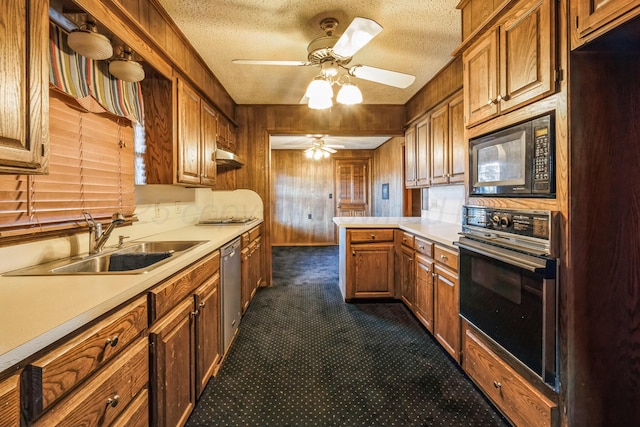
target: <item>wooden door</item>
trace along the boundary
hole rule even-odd
[[[220,306],[220,275],[217,273],[199,287],[194,294],[197,314],[196,331],[196,396],[200,396],[212,375],[220,359],[221,355]]]
[[[336,177],[335,181],[336,189],[336,216],[369,216],[370,209],[369,202],[369,159],[337,159],[335,165]]]
[[[181,79],[178,82],[178,149],[177,182],[188,184],[200,184],[200,128],[201,124],[200,119],[200,98],[196,92],[185,84]]]
[[[433,326],[434,322],[434,301],[433,278],[433,262],[428,258],[423,256],[417,255],[415,265],[416,270],[415,275],[416,277],[414,307],[414,311],[417,317],[430,332],[434,332]]]
[[[449,122],[448,105],[445,104],[433,111],[431,115],[431,184],[444,184],[448,183],[448,161],[449,134]]]
[[[464,134],[464,106],[462,94],[459,94],[450,101],[448,106],[449,126],[448,157],[448,173],[449,183],[463,183],[466,166],[466,158],[467,146]]]
[[[436,264],[435,263],[434,268],[435,273],[434,282],[434,335],[436,338],[445,349],[455,360],[459,361],[460,335],[460,328],[458,298],[458,275]]]
[[[407,188],[414,187],[416,184],[416,130],[415,126],[410,126],[405,133],[405,146],[404,150],[405,162],[405,185]]]
[[[352,278],[351,276],[353,294],[350,298],[361,298],[394,297],[394,264],[395,246],[392,242],[387,244],[364,244],[351,246]]]
[[[150,379],[153,399],[151,403],[152,425],[171,427],[184,425],[195,404],[194,323],[194,303],[192,298],[188,298],[179,304],[165,316],[149,332],[152,348],[151,364],[153,372]]]
[[[578,33],[581,38],[602,27],[608,23],[621,16],[633,8],[638,6],[637,0],[576,0],[578,14],[576,24],[578,28]]]
[[[465,114],[465,123],[468,127],[495,116],[499,113],[497,98],[498,94],[498,60],[497,51],[498,47],[496,30],[491,30],[463,53],[463,86],[466,109]]]
[[[48,2],[37,0],[0,1],[0,55],[2,59],[0,67],[0,152],[0,173],[23,173],[42,174],[48,171],[48,153],[49,65],[49,56],[47,48],[49,37]]]
[[[217,168],[215,158],[217,126],[217,116],[212,107],[205,102],[202,102],[200,115],[201,125],[201,148],[202,152],[201,161],[201,174],[200,181],[202,185],[214,186],[216,182]]]
[[[414,289],[415,285],[414,276],[414,250],[403,245],[401,251],[401,262],[400,266],[401,276],[401,282],[400,286],[401,298],[405,304],[409,309],[413,309],[414,299]]]
[[[554,11],[555,0],[530,0],[512,10],[508,18],[500,28],[500,79],[500,111],[504,112],[516,108],[552,93],[555,91],[555,51],[554,47],[555,33],[555,16]]]
[[[418,186],[428,186],[430,182],[430,119],[431,118],[427,117],[416,124],[416,182]]]

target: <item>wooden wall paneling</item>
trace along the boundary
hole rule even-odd
[[[306,158],[302,150],[273,150],[271,154],[272,162],[271,172],[272,190],[270,203],[273,207],[272,232],[272,245],[312,245],[335,244],[336,238],[334,231],[335,226],[332,221],[334,205],[334,199],[328,196],[333,193],[333,162],[332,158],[316,160]]]
[[[150,22],[149,11],[150,7],[148,1],[140,0],[138,4],[138,21],[143,29],[149,33],[150,33]]]
[[[638,361],[640,357],[640,269],[640,242],[638,238],[640,189],[640,130],[633,119],[640,114],[640,89],[630,81],[640,72],[640,58],[635,52],[574,52],[571,57],[572,75],[570,85],[571,136],[570,159],[571,199],[569,234],[570,266],[569,315],[568,370],[565,380],[568,396],[570,425],[640,425]]]
[[[374,151],[373,159],[372,210],[372,216],[403,216],[403,211],[404,182],[403,173],[403,137],[393,137]],[[388,184],[389,196],[387,200],[382,200],[382,184]]]
[[[463,81],[462,64],[462,58],[459,56],[453,59],[406,103],[406,111],[407,123],[417,119],[424,113],[430,110],[445,99],[457,91],[462,88]]]
[[[148,7],[149,15],[149,32],[153,37],[158,44],[166,50],[167,42],[167,36],[168,26],[161,13],[157,9],[156,7]]]

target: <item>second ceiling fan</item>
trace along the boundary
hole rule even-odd
[[[415,80],[415,76],[395,71],[363,65],[349,65],[354,55],[378,34],[382,31],[382,27],[376,22],[368,18],[356,17],[341,36],[333,35],[339,23],[336,18],[324,18],[319,25],[326,35],[316,38],[307,47],[307,61],[285,61],[242,59],[236,59],[231,62],[238,64],[290,66],[316,66],[320,68],[320,74],[311,83],[305,94],[309,99],[310,107],[315,108],[311,105],[314,100],[330,101],[333,94],[331,87],[334,83],[342,87],[338,95],[338,102],[349,104],[362,102],[362,96],[359,90],[349,80],[347,76],[337,76],[342,68],[350,76],[403,89],[411,85]]]

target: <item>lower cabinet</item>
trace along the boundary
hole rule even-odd
[[[434,291],[434,335],[438,341],[456,361],[460,362],[460,331],[459,308],[459,290],[457,268],[458,270],[458,258],[457,251],[451,250],[436,244],[434,247],[434,279],[433,283]]]
[[[246,311],[257,289],[262,281],[262,247],[261,226],[257,226],[242,235],[241,266],[242,271],[241,278],[242,287],[241,290],[242,312]]]
[[[347,254],[348,258],[346,267],[346,299],[361,298],[395,298],[395,278],[394,263],[395,253],[394,234],[392,229],[369,229],[357,230],[347,231]]]
[[[559,414],[557,404],[531,385],[528,381],[508,365],[485,344],[480,334],[476,333],[467,323],[463,321],[463,361],[462,366],[465,371],[476,383],[496,406],[517,426],[531,426],[554,427],[559,425]]]
[[[220,323],[221,315],[219,307],[221,303],[220,296],[220,275],[216,274],[197,289],[195,293],[195,302],[196,306],[197,320],[195,325],[196,329],[196,397],[200,396],[214,372],[221,358],[221,325]]]
[[[0,381],[0,426],[15,427],[20,426],[20,374],[17,373],[4,380]]]
[[[432,333],[434,332],[434,302],[433,271],[433,261],[429,258],[423,255],[417,255],[415,265],[415,295],[413,311],[416,316],[427,329]]]
[[[413,246],[414,236],[405,232],[399,232],[401,240],[401,248],[399,256],[400,262],[399,271],[400,269],[400,297],[404,303],[408,308],[412,309],[415,302],[415,273],[414,260],[415,252]]]

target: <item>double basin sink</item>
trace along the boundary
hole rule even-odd
[[[187,251],[207,242],[205,241],[140,241],[130,243],[120,248],[91,255],[63,259],[5,273],[8,276],[17,276],[66,275],[73,275],[84,274],[88,275],[103,274],[140,274],[148,272],[154,269]]]

